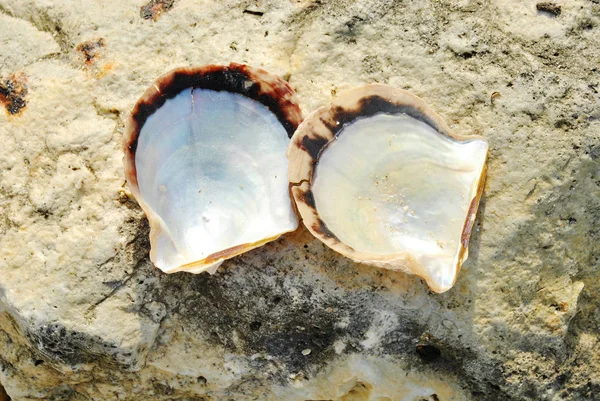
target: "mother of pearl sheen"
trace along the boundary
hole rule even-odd
[[[347,245],[360,252],[379,255],[391,255],[409,251],[440,286],[449,288],[454,278],[462,230],[472,198],[476,192],[487,151],[487,143],[482,140],[459,142],[441,134],[425,123],[406,115],[378,114],[374,116],[361,118],[343,128],[321,153],[313,178],[312,191],[319,216],[331,232]]]
[[[181,265],[197,262],[210,255],[238,245],[261,242],[297,228],[298,223],[289,196],[287,176],[288,162],[285,155],[289,141],[286,131],[275,115],[263,104],[236,93],[188,88],[166,102],[147,119],[140,132],[135,159],[140,193],[146,204],[159,217],[160,229],[155,265],[166,272],[178,270]],[[185,269],[192,272],[207,270],[207,266],[198,266],[197,270]],[[220,263],[211,266],[213,272]]]

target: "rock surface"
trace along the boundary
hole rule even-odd
[[[391,400],[595,400],[600,392],[600,4],[595,0],[563,0],[559,15],[536,10],[536,1],[416,0],[271,0],[112,2],[40,0],[0,0],[0,85],[17,76],[27,90],[11,95],[25,106],[15,115],[4,105],[0,115],[0,380],[13,400]],[[336,92],[374,81],[410,90],[443,115],[458,133],[484,135],[490,142],[488,180],[468,258],[453,290],[435,295],[416,277],[358,265],[332,252],[302,230],[224,264],[215,275],[162,274],[150,264],[147,222],[125,186],[122,169],[121,135],[129,108],[157,76],[175,67],[232,61],[251,64],[285,77],[296,90],[305,114],[328,102]]]

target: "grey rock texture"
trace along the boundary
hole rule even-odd
[[[0,89],[22,108],[16,115],[0,109],[0,381],[13,400],[338,400],[342,401],[501,400],[598,400],[600,391],[600,6],[596,0],[563,0],[559,16],[536,9],[536,1],[508,0],[271,0],[112,2],[40,0],[0,0]],[[297,92],[305,114],[326,103],[339,91],[375,81],[410,90],[433,106],[459,133],[484,135],[490,142],[488,181],[467,260],[452,291],[435,295],[416,277],[355,264],[327,249],[303,230],[223,264],[215,275],[162,274],[149,263],[148,225],[136,202],[129,197],[122,173],[121,135],[129,108],[157,76],[175,67],[232,61],[251,64],[287,78]],[[17,81],[28,90],[13,91]]]

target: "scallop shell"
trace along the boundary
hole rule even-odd
[[[285,81],[260,69],[232,63],[228,66],[209,66],[176,69],[160,77],[141,97],[133,109],[124,134],[124,166],[129,188],[146,214],[150,225],[151,259],[157,267],[166,272],[186,271],[194,273],[205,271],[214,272],[223,261],[278,238],[283,233],[295,230],[298,224],[290,197],[287,176],[288,163],[285,154],[289,139],[302,119],[293,91]]]
[[[452,133],[444,120],[420,99],[405,91],[382,85],[369,85],[339,96],[330,107],[322,107],[311,114],[300,126],[292,138],[288,152],[290,162],[289,177],[295,202],[305,225],[312,234],[334,250],[358,262],[379,267],[402,271],[422,277],[434,292],[443,292],[452,287],[462,264],[468,256],[468,244],[484,185],[488,145],[485,139],[473,136],[467,137]]]

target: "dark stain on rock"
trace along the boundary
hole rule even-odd
[[[27,82],[27,76],[23,73],[15,73],[0,82],[0,103],[2,103],[10,115],[20,115],[27,104],[26,98],[28,93]]]
[[[273,267],[254,268],[241,265],[239,259],[234,272],[229,272],[223,267],[215,276],[179,274],[161,277],[166,288],[179,288],[178,293],[188,294],[179,304],[178,311],[191,329],[207,333],[209,340],[231,350],[245,355],[262,354],[275,356],[285,368],[281,372],[280,381],[287,382],[289,373],[307,372],[311,366],[326,364],[335,354],[333,343],[343,333],[335,326],[340,306],[338,298],[332,297],[319,304],[310,301],[315,289],[294,280],[295,291],[300,295],[297,299],[288,293],[288,286],[282,279],[268,280],[272,273]],[[265,367],[270,362],[259,358],[253,361],[257,370]],[[243,276],[244,280],[232,280],[230,275]],[[307,349],[312,351],[307,355],[302,351]]]
[[[157,395],[164,395],[169,396],[167,395],[172,395],[176,392],[175,391],[172,387],[170,387],[168,383],[162,383],[156,380],[152,380],[152,385]]]
[[[36,213],[44,217],[44,219],[47,219],[53,214],[52,211],[44,207],[43,207],[36,209]]]
[[[586,151],[586,154],[588,154],[592,160],[599,160],[600,158],[600,144],[591,144],[593,145],[589,145]]]
[[[98,38],[100,39],[87,41],[79,44],[76,48],[76,50],[83,54],[85,65],[91,65],[95,60],[98,55],[101,48],[105,47],[106,43],[103,38]]]
[[[500,367],[492,361],[486,361],[478,360],[478,356],[467,346],[458,341],[454,341],[446,335],[438,337],[430,334],[428,325],[423,325],[418,317],[404,315],[399,312],[398,317],[400,321],[396,329],[388,333],[382,340],[382,352],[386,355],[399,357],[406,360],[411,368],[419,371],[426,370],[450,372],[458,377],[462,386],[479,394],[476,400],[503,401],[514,400],[505,391],[500,389],[504,382]],[[481,378],[474,374],[474,369],[478,371],[482,370],[490,373]],[[407,358],[408,354],[415,357]]]
[[[36,345],[37,351],[39,352],[38,359],[42,360],[46,360],[53,364],[59,363],[67,365],[73,368],[83,363],[105,363],[110,366],[119,366],[129,369],[132,365],[133,361],[130,353],[126,353],[116,344],[107,343],[99,337],[71,330],[59,323],[55,322],[36,327],[27,329],[26,335],[31,343]]]
[[[165,12],[169,11],[174,5],[174,0],[152,0],[140,8],[140,17],[147,20],[151,19],[155,21]]]
[[[361,16],[352,16],[343,23],[334,33],[335,37],[339,40],[346,43],[352,44],[356,44],[356,39],[359,35],[363,27],[368,21],[367,19]]]
[[[537,11],[544,12],[548,13],[556,17],[560,15],[562,10],[561,11],[561,6],[553,2],[540,2],[536,4],[536,7]]]
[[[110,280],[112,281],[108,281],[101,283],[112,289],[113,289],[117,288],[122,285],[123,282],[119,280]]]

